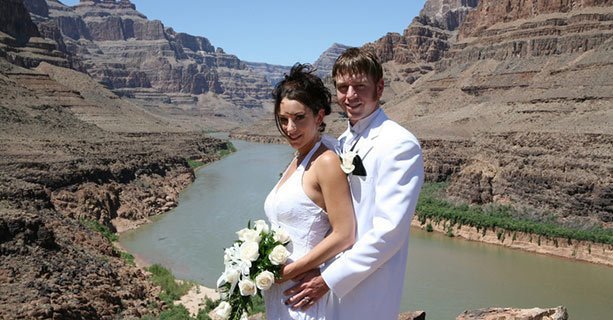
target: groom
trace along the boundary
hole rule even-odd
[[[397,319],[405,274],[410,226],[424,177],[422,152],[417,139],[408,131],[387,117],[379,105],[384,87],[382,67],[374,55],[360,48],[349,48],[337,59],[332,71],[338,102],[350,118],[348,128],[339,138],[341,152],[346,154],[350,150],[357,153],[354,172],[348,174],[357,222],[356,242],[354,246],[321,270],[314,270],[304,275],[299,284],[285,292],[290,298],[286,302],[296,308],[307,308],[331,289],[328,318],[337,320],[370,319]]]

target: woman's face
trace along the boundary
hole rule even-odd
[[[324,109],[320,110],[317,115],[314,115],[312,110],[297,100],[291,100],[287,98],[283,98],[280,104],[278,118],[282,129],[291,147],[297,150],[301,153],[307,152],[312,146],[315,139],[319,137],[319,133],[318,129],[323,120],[324,114]]]

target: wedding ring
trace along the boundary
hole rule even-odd
[[[306,297],[303,299],[307,304],[311,302],[309,301],[311,301],[309,297]]]

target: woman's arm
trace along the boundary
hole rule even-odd
[[[331,233],[327,236],[309,252],[304,256],[296,261],[285,266],[283,270],[281,282],[292,279],[301,274],[312,269],[317,268],[323,263],[354,244],[355,238],[355,218],[349,186],[346,174],[340,169],[340,161],[337,155],[331,151],[326,151],[319,156],[314,164],[313,168],[315,172],[315,176],[321,191],[322,197],[331,227]]]

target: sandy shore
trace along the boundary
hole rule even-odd
[[[205,306],[204,302],[207,297],[214,301],[219,299],[219,294],[215,290],[201,285],[198,285],[193,287],[190,291],[179,300],[175,301],[175,305],[183,305],[189,312],[191,316],[196,316],[199,310]]]

